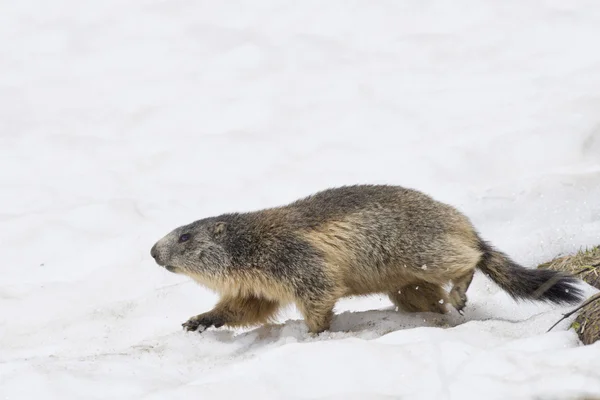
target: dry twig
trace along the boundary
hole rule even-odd
[[[597,293],[591,297],[575,309],[562,315],[564,316],[551,327],[549,328],[547,332],[549,332],[556,326],[561,322],[568,318],[581,309],[590,304],[598,300],[600,300],[600,293]]]

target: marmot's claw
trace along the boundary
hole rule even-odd
[[[223,327],[224,323],[221,319],[211,316],[198,316],[190,318],[190,319],[181,325],[187,331],[194,331],[198,330],[200,333],[212,326],[216,328]]]
[[[182,324],[182,327],[187,331],[194,331],[198,329],[199,325],[200,325],[198,321],[192,318],[186,322]]]

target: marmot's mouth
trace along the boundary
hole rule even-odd
[[[172,266],[170,265],[166,265],[164,268],[171,272],[175,272],[177,271],[177,267]]]

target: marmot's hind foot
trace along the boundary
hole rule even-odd
[[[464,314],[464,309],[466,305],[467,301],[467,297],[466,293],[472,281],[474,274],[474,270],[472,270],[459,277],[452,280],[453,286],[449,294],[450,302],[458,312],[462,315]]]

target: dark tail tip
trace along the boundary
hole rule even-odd
[[[537,300],[549,302],[557,304],[572,304],[579,303],[583,298],[583,290],[577,285],[581,281],[576,278],[557,271],[542,269],[527,269],[523,268],[524,271],[518,270],[517,277],[525,282],[527,286],[526,292],[531,295],[525,296],[532,300]]]

